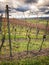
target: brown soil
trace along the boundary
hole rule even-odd
[[[31,50],[33,51],[28,51],[28,55],[27,56],[27,51],[17,53],[13,53],[13,56],[11,58],[8,54],[6,55],[0,55],[0,61],[7,60],[11,60],[9,59],[15,60],[13,59],[17,60],[24,59],[28,57],[30,58],[40,56],[48,56],[49,54],[49,48],[45,49],[43,49],[39,52],[40,51]]]

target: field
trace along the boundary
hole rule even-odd
[[[45,57],[46,55],[46,59],[48,54],[49,56],[49,51],[48,53],[49,49],[49,20],[47,23],[47,20],[22,20],[10,19],[10,34],[12,49],[12,58],[16,60],[17,58],[18,60],[18,62],[21,58],[22,59],[28,58],[24,61],[19,62],[21,63],[23,63],[20,65],[23,65],[24,62],[29,60],[27,59],[30,57],[32,60],[32,61],[30,60],[28,61],[34,62],[34,61],[38,60],[37,59],[33,61],[33,58],[37,56],[37,57],[40,56],[43,57],[41,56],[42,54],[45,59],[44,55]],[[9,55],[10,51],[9,43],[8,39],[9,37],[8,33],[7,20],[5,19],[3,19],[2,25],[2,29],[1,27],[2,31],[0,33],[0,47],[3,40],[2,41],[2,37],[5,35],[4,43],[2,44],[4,44],[2,48],[1,47],[0,58],[0,62],[2,60],[6,60],[4,59],[9,60],[10,56],[9,58],[10,53]],[[25,65],[34,65],[32,64],[24,64]],[[40,57],[38,59],[39,61],[36,62],[39,62],[40,61],[39,59]],[[46,35],[46,37],[43,36]]]

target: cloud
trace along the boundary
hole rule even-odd
[[[5,10],[5,2],[0,2],[0,10]]]
[[[43,7],[39,7],[39,10],[42,12],[46,12],[44,11],[49,10],[49,8],[48,7],[42,6]]]
[[[49,11],[48,11],[46,12],[45,13],[45,14],[49,14]]]
[[[49,6],[49,0],[39,0],[37,5],[40,6]]]
[[[5,10],[6,3],[7,5],[8,3],[9,7],[13,7],[16,8],[24,6],[25,7],[26,6],[30,8],[33,13],[38,11],[38,12],[42,13],[40,12],[45,12],[49,11],[49,0],[6,0],[6,2],[4,1],[5,2],[0,2],[0,10]],[[12,10],[12,12],[15,12],[15,10]],[[17,10],[16,12],[18,12]]]
[[[44,13],[46,12],[49,11],[49,0],[39,0],[37,4],[37,9],[38,7],[40,14],[41,12]]]
[[[49,6],[49,0],[45,0],[44,3],[45,6]]]
[[[8,5],[10,7],[14,6],[13,5],[11,1],[3,1],[5,2],[0,2],[0,9],[5,9],[6,5]]]
[[[37,0],[25,0],[25,3],[37,3],[39,1]]]

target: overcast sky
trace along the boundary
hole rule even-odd
[[[47,14],[48,16],[49,12],[49,0],[0,0],[0,11],[3,10],[5,10],[5,5],[8,4],[9,6],[10,7],[17,8],[21,6],[22,8],[22,6],[30,8],[31,9],[26,12],[24,13],[27,14],[29,13],[30,15],[39,14]],[[21,13],[22,16],[24,14],[20,12],[15,10],[12,10],[12,12],[16,13],[18,15]]]

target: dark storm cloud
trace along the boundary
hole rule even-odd
[[[46,12],[45,13],[45,14],[49,14],[49,11],[48,11]]]
[[[48,7],[49,7],[49,6],[48,2],[47,4],[42,5]]]
[[[25,3],[37,3],[39,1],[37,0],[25,0]]]
[[[39,11],[44,12],[47,10],[49,10],[47,7],[41,7],[40,6]]]

